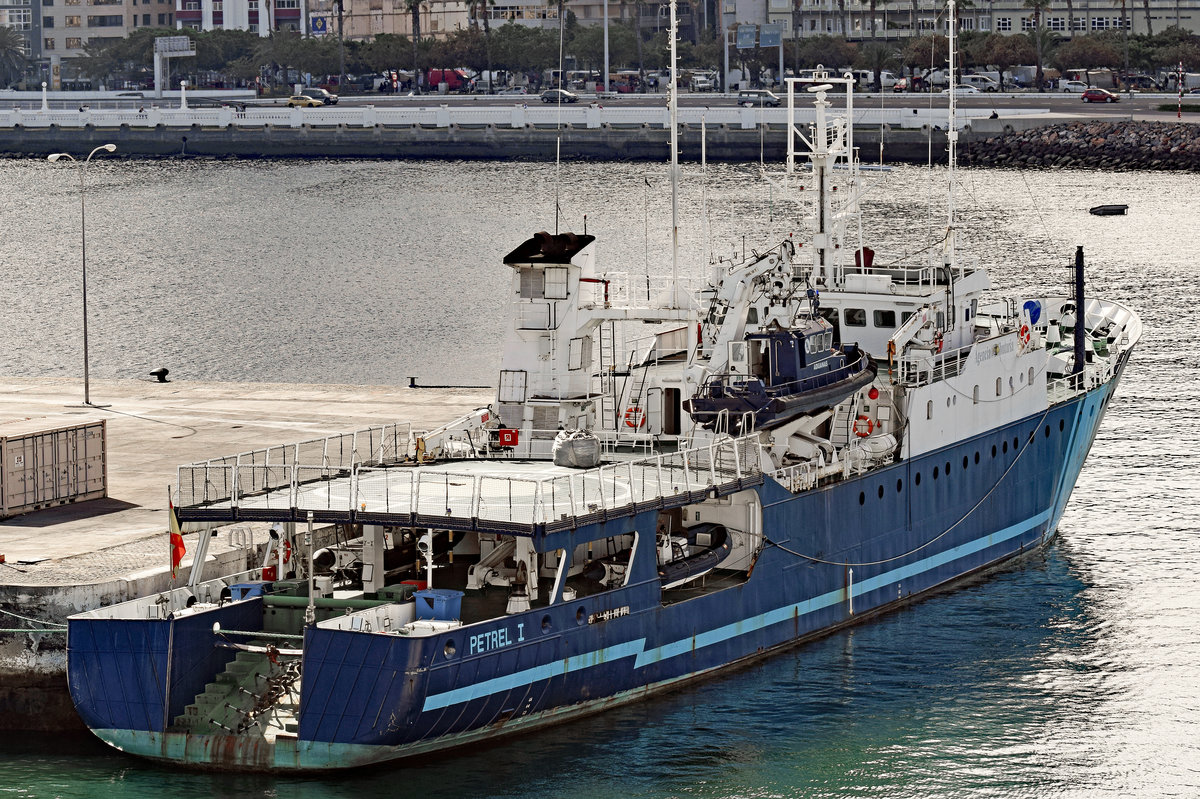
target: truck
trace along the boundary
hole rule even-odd
[[[430,91],[449,92],[467,92],[471,82],[463,69],[429,69],[426,75],[426,86]],[[445,89],[441,89],[444,83]]]
[[[1175,92],[1179,90],[1179,75],[1178,71],[1173,70],[1171,71],[1162,71],[1159,75],[1159,84],[1164,91]],[[1196,88],[1200,88],[1200,73],[1195,73],[1185,72],[1183,75],[1183,90],[1186,92]]]
[[[857,91],[873,91],[875,84],[875,77],[874,70],[868,69],[853,69],[851,71],[855,78]],[[897,78],[890,70],[881,70],[880,75],[880,84],[883,91],[891,91],[895,85]]]

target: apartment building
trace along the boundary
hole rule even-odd
[[[896,40],[937,31],[944,32],[947,24],[945,3],[928,0],[888,3],[879,0],[873,10],[869,3],[851,0],[723,0],[727,20],[742,23],[776,23],[782,25],[785,38],[825,35],[843,35],[852,40],[877,38]],[[1149,12],[1144,3],[1128,3],[1123,16],[1120,3],[1112,0],[1074,0],[1070,7],[1061,0],[1053,3],[1043,15],[1042,25],[1064,38],[1109,30],[1127,29],[1134,34],[1157,33],[1172,25],[1194,32],[1200,29],[1200,0],[1149,0]],[[1027,32],[1034,24],[1032,10],[1024,6],[1023,0],[988,0],[960,9],[959,30],[1010,34]]]

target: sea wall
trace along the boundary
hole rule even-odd
[[[1048,167],[1092,168],[1110,170],[1181,170],[1200,171],[1200,124],[1178,122],[1093,121],[1058,124],[1021,130],[1006,128],[1006,132],[983,138],[977,133],[962,150],[964,162],[972,165],[1027,168]]]
[[[639,124],[594,128],[566,126],[561,128],[450,125],[442,127],[261,126],[256,128],[190,126],[26,127],[0,130],[0,155],[15,157],[42,157],[53,152],[83,152],[106,143],[116,143],[118,155],[157,158],[346,158],[502,160],[553,161],[560,146],[564,160],[669,161],[670,131],[660,126]],[[679,140],[681,161],[699,161],[703,149],[711,161],[780,163],[787,155],[785,125],[771,123],[747,128],[736,125],[682,125]],[[882,136],[884,161],[925,163],[929,150],[929,129],[856,125],[855,142],[869,161],[878,156]],[[934,129],[933,159],[945,161],[945,132]]]

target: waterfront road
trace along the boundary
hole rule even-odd
[[[959,107],[967,109],[992,109],[1002,116],[1009,109],[1045,109],[1053,113],[1085,114],[1089,116],[1131,117],[1136,120],[1164,120],[1177,118],[1174,109],[1177,98],[1175,94],[1123,94],[1117,103],[1083,103],[1078,93],[1048,92],[1024,92],[1018,93],[965,95],[957,97]],[[543,105],[537,95],[441,95],[395,96],[388,94],[349,95],[340,99],[339,106],[372,104],[379,107],[428,106],[434,103],[455,106],[509,106],[525,104],[535,108]],[[856,107],[877,108],[946,108],[948,97],[942,94],[864,93],[855,96]],[[605,106],[636,107],[663,106],[666,102],[666,94],[612,94],[598,98],[594,95],[580,94],[580,103],[598,102]],[[681,107],[733,107],[737,105],[735,97],[723,95],[681,93],[679,102]],[[1184,121],[1200,121],[1200,115],[1183,113]],[[1163,105],[1173,106],[1170,111],[1158,110]]]
[[[965,95],[958,98],[958,105],[965,109],[990,109],[1002,116],[1008,111],[1019,109],[1044,109],[1052,113],[1085,114],[1090,117],[1114,116],[1147,121],[1175,120],[1177,95],[1162,93],[1123,93],[1117,103],[1083,103],[1078,93],[1048,92],[1018,92],[1014,93]],[[454,107],[544,107],[537,94],[519,95],[447,94],[399,95],[372,93],[341,96],[337,109],[373,105],[380,108],[427,107],[443,104]],[[867,108],[945,108],[948,97],[942,93],[886,93],[863,93],[855,96],[856,106]],[[666,104],[666,94],[580,94],[580,104],[598,103],[607,107],[660,107]],[[681,107],[733,108],[738,104],[732,95],[683,92],[679,101]],[[153,100],[146,99],[88,99],[83,103],[92,108],[178,107],[178,99]],[[257,108],[286,108],[286,98],[240,99],[236,101]],[[82,103],[59,92],[48,101],[50,109],[77,109]],[[32,110],[41,106],[40,96],[24,92],[11,106]],[[214,104],[204,97],[203,89],[188,93],[190,108]],[[1183,121],[1200,121],[1200,114],[1183,112]],[[1200,97],[1192,96],[1190,103],[1200,103]]]

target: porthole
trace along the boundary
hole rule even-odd
[[[902,490],[902,480],[898,479],[896,483],[896,490],[899,494]]]
[[[921,473],[917,472],[914,479],[915,485],[919,486],[921,482]]]
[[[949,476],[951,468],[950,463],[951,462],[947,461],[944,466],[944,473],[948,476]]]
[[[991,458],[995,458],[997,454],[997,447],[994,445],[992,445],[991,450]]]
[[[963,458],[963,469],[965,470],[968,468],[969,464],[969,460],[968,456],[964,455]]]
[[[937,480],[939,476],[939,467],[935,466],[933,473],[933,477],[936,481]]]
[[[880,485],[877,491],[879,499],[882,499],[884,496],[884,489],[882,485]]]
[[[1059,427],[1060,432],[1064,432],[1063,431],[1065,427],[1065,420],[1061,419],[1060,418]]]
[[[865,492],[860,492],[859,498],[859,502],[860,506],[865,504]]]
[[[447,640],[444,645],[444,654],[446,658],[452,658],[456,653],[456,646],[453,640]]]
[[[951,407],[951,399],[948,395],[946,399],[946,404],[947,408]]]
[[[1009,452],[1008,451],[1009,447],[1007,440],[1005,440],[1002,444],[1002,451],[1005,453]]]
[[[549,633],[553,628],[551,617],[547,615],[542,618],[541,624],[541,628],[543,633]]]
[[[1044,432],[1044,435],[1047,439],[1050,435],[1050,426],[1046,424]]]
[[[974,454],[974,464],[978,464],[980,459],[980,455],[978,451],[977,450]]]
[[[1019,437],[1015,436],[1013,440],[1013,447],[1014,451],[1018,449],[1019,449]]]

